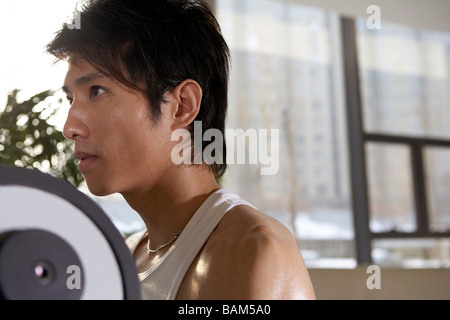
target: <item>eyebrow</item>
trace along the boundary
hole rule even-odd
[[[94,72],[92,73],[91,73],[81,77],[74,81],[74,84],[78,87],[80,87],[86,84],[99,79],[107,77],[105,75],[99,72]],[[65,84],[62,88],[62,90],[66,93],[70,92],[70,90]]]

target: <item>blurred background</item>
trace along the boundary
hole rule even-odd
[[[448,298],[450,259],[450,3],[446,0],[320,0],[209,0],[232,52],[232,66],[227,129],[280,129],[280,170],[276,176],[262,176],[258,165],[231,164],[221,184],[284,223],[295,235],[320,297],[343,298],[379,297],[388,298],[420,297],[420,287],[432,286],[426,297]],[[63,63],[53,64],[53,57],[45,53],[45,46],[64,22],[69,22],[77,0],[3,0],[0,7],[0,164],[31,167],[64,179],[92,197],[105,211],[119,230],[126,236],[145,227],[137,214],[131,210],[120,195],[98,198],[90,195],[75,165],[72,144],[61,136],[61,131],[69,108],[61,89],[67,66]],[[384,274],[391,280],[379,294],[365,288],[365,266],[371,264],[397,272]],[[356,269],[361,289],[345,289],[346,272]],[[412,291],[396,286],[427,277],[431,280],[416,286]],[[340,277],[340,292],[322,289]],[[376,5],[379,11],[367,11],[370,5]]]

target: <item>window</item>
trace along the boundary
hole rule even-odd
[[[385,22],[380,30],[371,30],[367,28],[365,19],[358,19],[356,23],[361,81],[364,128],[366,132],[393,135],[450,139],[450,93],[448,89],[450,82],[449,70],[450,56],[450,34],[418,30]]]
[[[261,0],[215,0],[216,15],[232,52],[232,68],[228,128],[280,129],[280,170],[275,176],[261,176],[256,165],[230,165],[222,183],[287,225],[299,240],[300,247],[308,266],[347,267],[362,263],[411,267],[450,267],[450,202],[450,107],[450,34],[417,29],[383,22],[382,29],[368,30],[365,18],[353,19],[287,1]]]
[[[435,232],[446,232],[450,231],[450,167],[450,148],[429,147],[425,149],[425,170],[427,174],[426,177],[426,193],[429,206],[430,221],[429,223],[430,231]]]
[[[228,129],[280,129],[279,149],[280,161],[278,174],[270,176],[262,176],[257,165],[229,165],[222,182],[223,186],[236,192],[244,199],[256,205],[263,211],[278,219],[291,229],[299,241],[300,248],[308,266],[342,266],[351,267],[355,265],[354,240],[349,185],[348,152],[342,89],[337,80],[341,71],[340,57],[335,52],[338,17],[321,10],[279,1],[261,0],[216,0],[215,5],[216,15],[232,54],[232,67],[230,83]]]
[[[367,184],[360,180],[359,186],[365,188],[368,195],[367,213],[368,229],[366,250],[371,250],[371,259],[378,264],[408,267],[450,267],[450,208],[448,198],[450,191],[450,96],[449,92],[450,82],[450,34],[412,28],[384,22],[381,30],[371,30],[367,28],[365,19],[357,19],[355,23],[360,82],[361,104],[361,134],[367,177]],[[364,228],[363,222],[359,228]]]
[[[413,179],[411,173],[410,160],[410,150],[407,146],[400,144],[375,143],[368,142],[366,148],[369,200],[370,224],[370,230],[373,232],[388,232],[392,231],[407,232],[415,231],[417,229],[415,217],[415,212],[413,194]]]

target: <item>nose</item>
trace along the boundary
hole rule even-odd
[[[87,118],[85,112],[83,112],[82,106],[78,104],[74,101],[69,111],[63,130],[63,134],[67,139],[76,140],[79,138],[88,138],[90,133],[89,127],[87,123]]]

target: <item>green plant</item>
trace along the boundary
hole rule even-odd
[[[77,187],[83,182],[83,177],[76,167],[73,142],[65,138],[59,130],[53,125],[48,122],[62,104],[62,99],[55,100],[54,91],[48,90],[35,95],[23,102],[18,102],[18,96],[19,90],[14,90],[8,96],[6,107],[0,115],[0,165],[12,165],[41,170],[54,176],[65,180]]]

